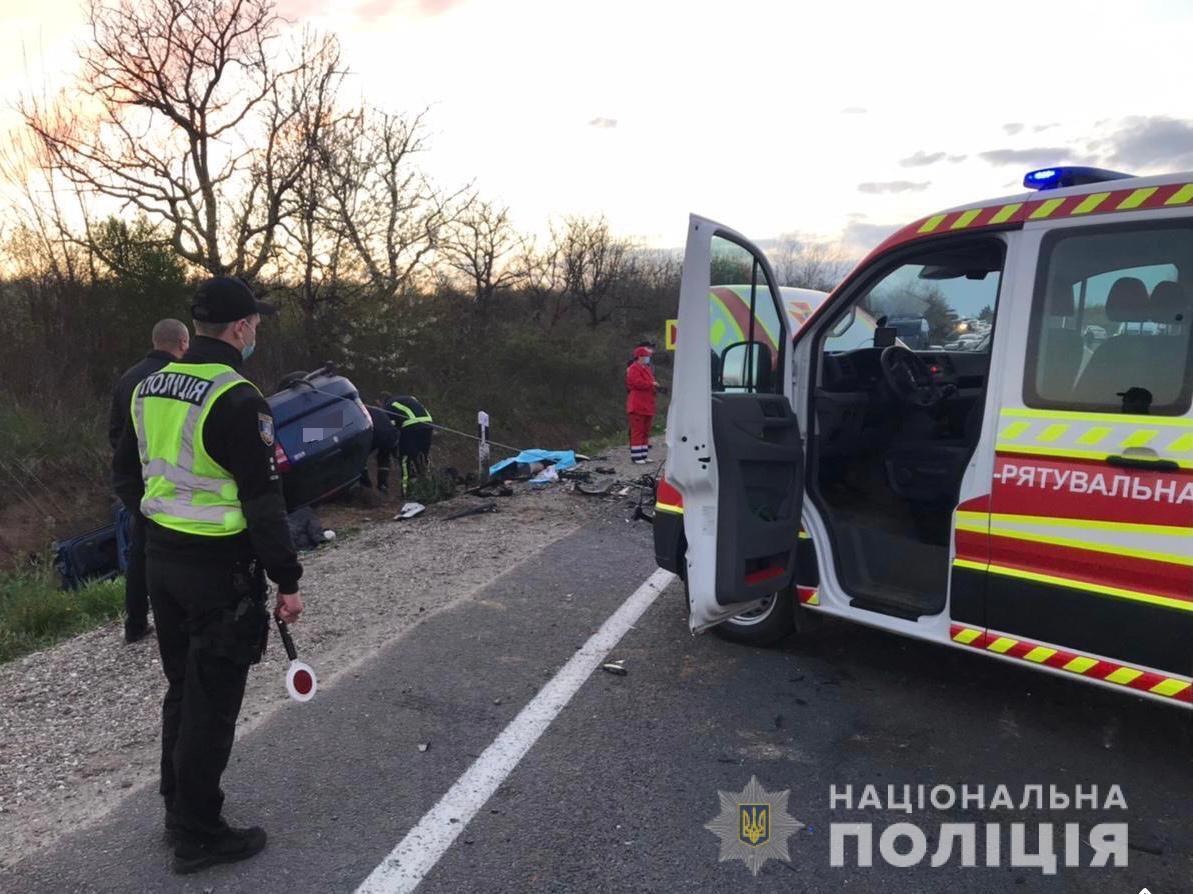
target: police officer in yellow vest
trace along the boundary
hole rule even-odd
[[[399,395],[389,399],[386,408],[400,431],[398,447],[399,462],[402,472],[403,493],[407,490],[411,479],[421,477],[426,471],[433,438],[432,417],[422,403],[412,395]]]
[[[273,420],[266,399],[238,370],[255,348],[259,320],[276,309],[258,300],[240,278],[215,277],[200,284],[191,307],[196,335],[186,355],[146,378],[133,393],[130,422],[120,439],[113,462],[115,489],[127,505],[138,505],[147,521],[147,577],[163,668],[169,685],[163,706],[160,792],[165,800],[165,826],[174,846],[174,871],[184,873],[251,857],[265,847],[266,835],[261,828],[232,829],[222,817],[221,776],[228,762],[250,665],[260,660],[270,624],[265,574],[278,585],[275,613],[288,623],[297,620],[303,608],[298,582],[302,572],[292,541],[275,461]]]

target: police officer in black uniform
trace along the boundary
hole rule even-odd
[[[109,416],[109,441],[113,451],[117,448],[121,435],[129,421],[130,406],[134,389],[144,378],[160,369],[167,363],[181,358],[189,348],[189,331],[182,321],[166,318],[154,324],[151,335],[153,350],[122,374],[114,386]],[[127,563],[125,575],[125,616],[124,635],[125,643],[131,644],[145,637],[150,631],[148,620],[149,603],[145,573],[145,551],[146,523],[137,505],[126,505],[130,520]]]
[[[272,415],[263,395],[237,372],[255,345],[260,315],[274,313],[274,307],[257,301],[248,286],[237,278],[217,277],[201,283],[192,303],[196,337],[180,364],[169,364],[137,387],[132,422],[124,428],[113,462],[115,490],[127,505],[140,505],[148,520],[147,574],[164,672],[169,684],[163,705],[160,791],[165,801],[167,833],[174,841],[174,870],[183,873],[251,857],[265,847],[266,835],[261,828],[235,829],[224,822],[220,779],[228,762],[250,665],[260,659],[269,627],[266,574],[278,585],[275,613],[288,623],[297,619],[303,608],[298,583],[302,571],[292,542],[274,456]],[[200,413],[198,425],[176,423],[193,408]],[[210,535],[222,525],[226,536]]]

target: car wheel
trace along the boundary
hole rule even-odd
[[[768,646],[776,644],[795,631],[795,597],[791,589],[772,593],[762,605],[725,620],[711,629],[718,637],[731,642],[756,646]],[[688,584],[685,576],[684,587],[686,601],[689,606]]]

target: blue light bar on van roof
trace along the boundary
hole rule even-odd
[[[1054,189],[1128,178],[1134,175],[1099,168],[1079,166],[1063,166],[1046,168],[1033,171],[1024,176],[1023,184],[1026,188],[1038,190]]]

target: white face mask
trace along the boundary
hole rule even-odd
[[[252,326],[252,333],[253,341],[250,343],[246,343],[241,349],[242,359],[246,361],[251,357],[255,350],[256,342],[256,327]]]

